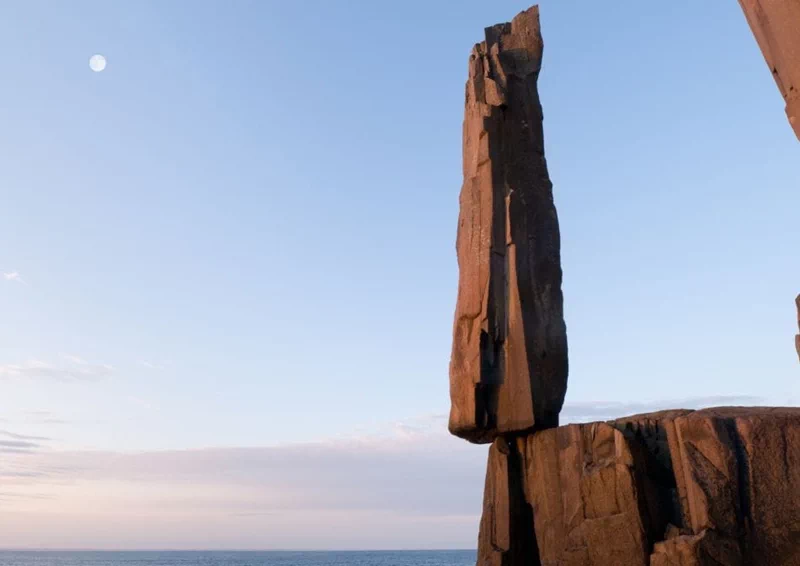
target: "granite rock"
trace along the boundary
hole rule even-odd
[[[495,441],[490,450],[479,544],[479,564],[566,566],[688,566],[708,564],[730,566],[800,566],[800,408],[719,408],[696,411],[678,410],[635,416],[606,423],[571,425]]]
[[[650,559],[650,566],[744,566],[738,544],[735,540],[725,539],[712,530],[707,530],[697,535],[680,535],[668,538],[664,541],[656,543]]]
[[[512,22],[485,29],[485,42],[475,45],[470,56],[463,129],[463,185],[461,189],[457,239],[459,280],[450,371],[451,412],[449,426],[451,433],[477,443],[491,442],[498,434],[522,432],[557,426],[567,386],[567,344],[563,308],[559,225],[544,153],[542,113],[537,87],[543,47],[537,6],[515,16]]]
[[[787,116],[796,134],[800,140],[800,0],[739,0],[750,26],[781,93],[785,100]]]

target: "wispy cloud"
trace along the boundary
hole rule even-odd
[[[5,437],[0,439],[0,454],[23,454],[28,455],[39,451],[44,448],[43,443],[50,441],[50,439],[45,437],[21,434],[6,430],[0,430],[0,437]]]
[[[29,424],[70,424],[74,421],[64,418],[60,415],[49,410],[36,410],[22,410],[21,413],[23,416],[22,421]],[[5,422],[9,422],[7,418]]]
[[[25,281],[21,276],[19,272],[15,271],[11,271],[9,272],[3,272],[3,276],[6,281],[16,282],[24,285]]]
[[[5,493],[52,494],[54,500],[7,496],[0,507],[0,546],[25,544],[28,531],[54,547],[97,546],[96,533],[111,521],[119,527],[104,543],[111,547],[190,547],[241,548],[290,547],[300,548],[407,547],[473,547],[477,531],[485,472],[487,446],[472,445],[447,434],[445,414],[434,414],[383,425],[356,435],[300,444],[138,452],[106,451],[59,451],[38,438],[11,432],[0,444],[0,475]],[[562,421],[611,419],[637,412],[680,407],[695,408],[713,405],[760,404],[758,398],[721,396],[634,403],[575,403],[566,405]],[[197,533],[214,533],[211,538]]]
[[[37,379],[52,379],[64,381],[74,381],[93,380],[108,377],[114,373],[114,368],[110,365],[106,364],[90,363],[76,356],[65,356],[62,363],[56,364],[39,360],[32,360],[18,364],[10,364],[0,365],[0,378]]]
[[[165,369],[166,365],[162,363],[157,363],[149,361],[144,360],[140,360],[138,364],[147,369],[157,371],[161,371]]]
[[[474,539],[481,507],[486,447],[471,445],[448,435],[439,418],[429,427],[426,418],[388,425],[372,435],[282,446],[222,448],[140,452],[42,450],[38,452],[6,455],[0,465],[4,493],[42,493],[55,496],[53,500],[7,496],[0,507],[0,546],[26,543],[12,536],[28,531],[18,526],[7,534],[2,527],[20,514],[37,525],[32,531],[58,546],[98,545],[94,532],[110,519],[123,526],[116,533],[137,532],[136,540],[109,539],[110,546],[208,546],[249,548],[264,547],[309,547],[308,533],[313,533],[313,544],[338,548],[371,546],[378,547],[466,547]],[[214,531],[213,541],[196,539],[199,529]],[[183,535],[175,531],[175,524],[193,525]],[[408,441],[408,429],[413,429],[414,441]],[[164,532],[175,538],[163,543]],[[70,533],[69,540],[58,540],[63,533]],[[36,442],[11,438],[11,442]]]
[[[28,441],[14,440],[0,440],[0,452],[8,451],[9,452],[29,452],[40,446],[36,443]]]
[[[0,501],[12,501],[24,499],[35,500],[49,499],[53,499],[54,495],[50,494],[36,493],[20,493],[4,492],[0,492]]]
[[[45,441],[51,440],[50,438],[38,436],[24,435],[16,433],[11,432],[6,430],[0,430],[0,436],[3,436],[17,440]]]

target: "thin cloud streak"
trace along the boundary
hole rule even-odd
[[[3,276],[6,281],[14,282],[22,284],[25,284],[25,280],[21,276],[19,272],[15,271],[5,272],[4,271]]]
[[[48,441],[52,439],[46,437],[26,435],[20,434],[5,430],[0,430],[0,436],[5,436],[17,440],[42,441]]]
[[[89,381],[110,377],[115,371],[111,365],[90,363],[76,356],[66,356],[63,363],[58,365],[40,360],[32,360],[18,364],[10,364],[0,365],[0,378],[9,379],[50,379],[62,381]]]
[[[13,520],[31,521],[30,528],[54,546],[96,546],[95,532],[109,521],[122,526],[108,546],[195,548],[199,545],[223,548],[317,547],[322,548],[445,546],[451,548],[472,546],[480,513],[487,446],[474,446],[449,436],[440,418],[424,418],[391,425],[371,435],[273,447],[216,448],[132,453],[105,451],[65,451],[49,450],[6,457],[0,465],[4,493],[46,493],[54,498],[6,497],[0,510],[0,547],[19,543],[26,530]],[[197,532],[215,532],[213,540],[197,538]],[[174,525],[192,525],[184,534]],[[136,540],[123,539],[135,531]]]
[[[635,402],[612,402],[607,401],[566,403],[562,411],[560,420],[562,424],[611,420],[632,415],[670,409],[698,409],[716,406],[736,406],[763,405],[768,401],[764,398],[753,396],[732,395],[724,396],[693,397],[655,401]]]
[[[24,420],[26,423],[60,425],[72,424],[75,422],[70,419],[64,418],[58,414],[48,410],[26,410],[21,412],[25,415]]]

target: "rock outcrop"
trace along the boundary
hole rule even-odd
[[[796,134],[800,140],[800,0],[739,0],[750,26],[781,93],[786,101],[786,113]]]
[[[491,442],[498,434],[520,432],[556,426],[566,391],[567,377],[567,345],[561,286],[560,233],[545,159],[541,108],[537,88],[543,48],[537,6],[519,14],[511,23],[496,25],[485,30],[485,42],[475,45],[470,56],[463,130],[463,185],[461,190],[457,242],[459,281],[450,372],[451,408],[449,427],[453,434],[474,442]]]
[[[611,422],[566,426],[508,439],[498,438],[490,449],[483,514],[479,538],[479,565],[606,566],[800,566],[800,408],[721,408],[696,411],[671,411],[631,417]]]
[[[461,192],[457,247],[460,274],[450,373],[451,407],[450,432],[473,442],[490,442],[478,552],[478,566],[800,566],[800,408],[729,408],[667,411],[590,424],[557,426],[567,386],[567,341],[562,305],[559,226],[544,154],[542,112],[536,87],[543,54],[537,7],[519,14],[512,22],[485,29],[485,41],[475,46],[470,56],[463,138],[464,182]],[[798,80],[798,29],[789,22],[800,0],[741,0],[794,117]]]

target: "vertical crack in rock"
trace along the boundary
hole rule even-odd
[[[509,530],[512,543],[509,554],[504,562],[504,566],[523,564],[530,566],[540,566],[541,564],[534,523],[533,509],[525,494],[524,454],[525,444],[525,438],[520,438],[510,443],[510,451],[508,456],[509,494],[514,494],[514,500],[510,502],[510,514],[511,520]]]
[[[526,497],[524,468],[525,462],[524,450],[525,444],[524,439],[507,441],[499,437],[490,447],[488,461],[484,497],[484,507],[480,525],[478,552],[478,564],[482,566],[541,566],[534,524],[533,510]]]
[[[747,408],[737,407],[702,410],[675,420],[678,452],[673,454],[676,476],[680,475],[679,468],[683,468],[684,482],[679,486],[688,503],[688,516],[684,519],[694,536],[707,531],[713,532],[720,542],[715,550],[728,553],[730,562],[723,563],[768,566],[800,565],[800,434],[800,408]],[[730,552],[731,541],[737,541],[736,553]]]
[[[738,511],[735,515],[737,520],[737,533],[739,537],[742,556],[751,556],[752,552],[748,543],[752,538],[754,532],[753,523],[751,490],[755,489],[756,485],[751,478],[750,458],[738,429],[736,420],[728,419],[723,424],[733,452],[735,476],[732,480],[736,489],[737,500],[734,507]]]
[[[670,410],[647,415],[639,415],[616,420],[608,424],[621,431],[628,441],[635,462],[637,490],[641,495],[639,502],[650,546],[663,539],[670,527],[682,530],[686,528],[678,484],[678,478],[675,473],[670,443],[675,441],[674,419],[692,412],[685,410]]]
[[[519,14],[511,23],[499,24],[485,30],[485,41],[474,46],[470,56],[463,129],[463,185],[461,190],[457,245],[459,281],[450,369],[451,409],[449,427],[453,434],[478,443],[490,442],[499,434],[524,432],[556,426],[566,391],[568,370],[566,328],[563,317],[562,276],[560,261],[560,231],[544,154],[542,113],[537,86],[543,48],[537,6]]]
[[[781,93],[786,102],[786,112],[790,123],[800,140],[800,0],[739,0],[748,22]]]
[[[800,566],[800,408],[736,407],[694,411],[678,410],[628,417],[611,422],[573,425],[496,439],[490,451],[478,556],[480,566],[610,566]]]

